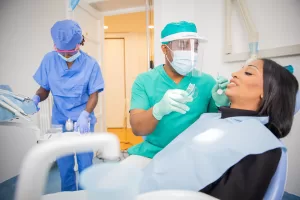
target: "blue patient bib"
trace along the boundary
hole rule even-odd
[[[217,113],[208,113],[203,115],[192,125],[171,142],[167,147],[157,154],[144,170],[144,176],[140,185],[140,192],[142,193],[157,190],[174,189],[198,191],[219,179],[226,171],[248,155],[255,154],[260,154],[272,149],[279,148],[286,149],[279,139],[274,136],[264,125],[268,122],[268,117],[233,117],[221,119],[221,114]]]

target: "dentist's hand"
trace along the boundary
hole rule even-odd
[[[40,97],[38,95],[34,95],[32,99],[32,100],[36,106],[38,112],[40,109],[38,106],[38,105],[40,102]]]
[[[90,131],[89,128],[89,118],[90,112],[89,114],[86,110],[82,111],[78,119],[77,120],[76,127],[75,125],[74,130],[78,130],[79,127],[79,132],[82,133],[88,133]]]
[[[188,96],[188,94],[186,91],[178,89],[173,89],[171,90],[167,90],[167,91],[161,101],[155,104],[153,108],[153,115],[157,120],[161,120],[164,116],[169,114],[172,112],[177,112],[183,114],[185,114],[190,108],[185,104],[193,101],[193,98]]]
[[[225,106],[229,106],[230,102],[228,98],[225,93],[226,88],[229,83],[228,79],[225,78],[221,76],[219,77],[218,77],[216,81],[217,81],[216,85],[213,87],[212,92],[212,97],[215,102],[216,106],[220,107]],[[218,90],[220,89],[222,90],[222,94],[218,94]]]

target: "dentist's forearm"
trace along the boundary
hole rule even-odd
[[[153,132],[155,129],[158,123],[158,121],[153,115],[153,108],[152,108],[148,110],[139,110],[137,109],[130,111],[130,122],[132,129],[133,133],[137,136],[145,136]]]

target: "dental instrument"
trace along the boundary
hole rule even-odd
[[[187,87],[186,91],[188,94],[188,96],[193,96],[193,95],[195,91],[195,84],[190,83],[188,86],[188,89]]]
[[[1,105],[4,109],[5,108],[14,114],[18,117],[25,119],[27,121],[31,121],[31,119],[27,116],[25,116],[22,114],[17,110],[5,102],[1,100],[0,101],[0,107]]]
[[[28,97],[18,94],[14,94],[14,93],[7,90],[0,89],[0,94],[4,94],[14,97],[14,98],[19,100],[22,101],[29,101],[32,100]]]
[[[9,99],[6,97],[2,95],[0,95],[0,99],[1,99],[9,105],[14,108],[22,114],[22,115],[27,116],[29,116],[24,112],[25,111]]]

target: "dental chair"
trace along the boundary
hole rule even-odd
[[[49,160],[51,160],[53,156],[58,157],[68,154],[71,152],[83,152],[88,151],[92,148],[100,148],[102,152],[103,157],[110,160],[114,160],[119,157],[120,151],[120,144],[118,139],[114,134],[102,133],[94,133],[96,134],[85,135],[81,137],[69,136],[47,142],[36,146],[28,152],[23,162],[18,181],[16,191],[15,200],[71,200],[85,200],[98,199],[98,196],[89,196],[93,194],[93,190],[85,190],[70,192],[62,192],[41,196],[42,195],[46,180],[48,171],[50,167]],[[136,200],[150,200],[154,199],[161,200],[183,200],[187,199],[192,200],[216,200],[216,199],[205,194],[196,192],[177,190],[162,190],[143,194],[137,196]],[[108,188],[108,194],[109,192],[109,185]]]
[[[282,199],[284,192],[285,187],[287,178],[288,158],[287,152],[283,151],[282,152],[281,158],[280,160],[276,171],[271,181],[267,191],[264,197],[264,200],[273,200]],[[300,109],[300,95],[299,90],[296,97],[296,102],[294,115],[296,115]]]
[[[287,178],[287,170],[288,162],[287,153],[286,151],[282,151],[281,159],[280,160],[276,171],[270,183],[267,191],[264,197],[264,200],[273,200],[282,199],[284,192],[285,187]]]

